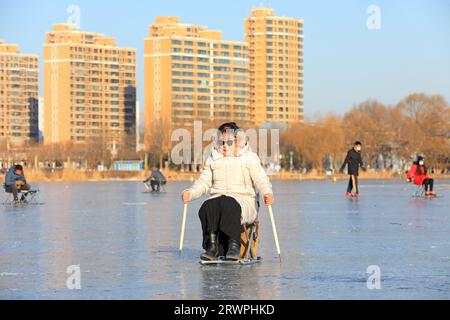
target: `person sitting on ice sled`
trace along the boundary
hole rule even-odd
[[[262,196],[266,205],[273,204],[274,198],[270,181],[261,165],[258,155],[251,151],[244,132],[240,130],[235,122],[223,123],[218,129],[217,139],[205,164],[200,177],[187,189],[182,192],[182,199],[184,203],[197,199],[209,191],[211,197],[203,203],[199,211],[199,217],[201,222],[203,234],[203,247],[206,251],[199,257],[203,260],[216,260],[219,255],[219,246],[223,246],[224,255],[226,260],[240,260],[240,237],[242,229],[241,225],[255,222],[259,205],[254,186]]]
[[[355,197],[359,196],[358,178],[359,172],[359,166],[365,171],[362,160],[361,155],[361,142],[355,141],[353,149],[349,150],[345,159],[339,171],[342,174],[346,165],[347,165],[348,169],[348,174],[350,175],[346,195],[346,197],[351,197],[352,195],[351,193],[354,186],[355,190]]]
[[[436,196],[436,194],[433,190],[434,179],[430,178],[427,174],[427,169],[425,165],[423,156],[418,156],[417,161],[413,163],[412,167],[410,169],[407,173],[407,181],[409,182],[413,181],[416,185],[425,187],[425,196]]]
[[[159,192],[160,190],[160,186],[166,184],[167,180],[166,179],[160,170],[153,166],[151,175],[145,180],[143,182],[146,186],[148,189],[148,183],[150,183],[151,188],[155,193],[155,191]]]
[[[13,165],[5,175],[5,180],[4,187],[6,193],[12,193],[14,198],[14,202],[19,203],[18,195],[20,191],[29,191],[31,187],[27,182],[23,171],[23,167],[20,165]],[[21,197],[20,202],[26,202],[26,193],[23,193]]]

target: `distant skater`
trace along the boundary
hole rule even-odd
[[[161,185],[165,185],[167,181],[165,177],[160,170],[155,167],[154,167],[150,176],[144,181],[142,182],[147,186],[145,187],[149,188],[149,183],[152,190],[153,191],[159,192],[160,190]]]
[[[352,197],[352,190],[354,189],[355,193],[354,196],[357,197],[359,196],[359,187],[358,183],[359,167],[365,170],[362,160],[361,155],[361,149],[362,143],[356,140],[352,149],[348,151],[346,158],[339,171],[343,173],[346,164],[348,169],[348,174],[350,175],[346,194],[345,193],[346,197]]]
[[[433,192],[434,179],[430,178],[427,174],[427,169],[425,165],[424,158],[423,156],[418,156],[417,161],[413,163],[412,167],[410,169],[407,173],[407,181],[409,182],[414,181],[415,184],[419,186],[424,186],[425,190],[425,196],[436,196],[436,192]]]
[[[18,195],[20,191],[28,191],[32,188],[27,182],[23,171],[23,167],[20,165],[13,165],[5,175],[5,182],[4,187],[6,193],[12,193],[14,198],[14,202],[26,202],[26,193],[23,193],[20,200],[18,199]]]

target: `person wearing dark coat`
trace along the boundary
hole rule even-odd
[[[167,180],[166,179],[160,170],[156,168],[153,168],[151,175],[144,182],[148,189],[148,184],[149,182],[152,190],[153,191],[160,192],[160,186],[166,184]]]
[[[358,141],[356,141],[353,148],[347,152],[347,155],[340,169],[340,173],[343,173],[345,166],[347,166],[347,171],[350,176],[346,194],[347,197],[352,197],[352,192],[353,187],[355,190],[355,197],[359,197],[358,179],[359,171],[359,167],[365,170],[362,160],[361,153],[361,148],[362,144]]]
[[[5,180],[4,187],[6,193],[13,193],[14,201],[17,202],[19,201],[18,196],[19,191],[29,191],[31,188],[27,182],[23,172],[23,167],[20,165],[13,165],[5,175]],[[22,194],[20,201],[24,202],[26,201],[25,194]]]

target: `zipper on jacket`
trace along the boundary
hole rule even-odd
[[[243,162],[241,158],[239,158],[240,163],[241,167],[241,171],[243,176],[245,188],[246,191],[247,189],[246,175],[245,175]]]

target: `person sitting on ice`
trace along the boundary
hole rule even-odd
[[[12,193],[14,198],[14,202],[19,202],[18,195],[19,191],[29,191],[32,187],[26,182],[25,176],[23,172],[23,167],[18,164],[12,166],[6,174],[5,179],[4,187],[6,193]],[[23,193],[20,202],[26,202],[26,193]]]
[[[187,189],[182,192],[182,199],[184,203],[197,199],[209,191],[211,197],[203,203],[199,211],[199,217],[201,222],[203,234],[203,247],[206,251],[199,257],[203,260],[216,260],[219,255],[219,245],[222,246],[227,260],[240,260],[240,238],[242,229],[241,225],[252,223],[256,220],[259,205],[254,186],[263,197],[264,202],[267,206],[273,204],[274,200],[271,183],[262,166],[258,155],[251,151],[244,132],[240,130],[237,124],[233,122],[221,124],[218,129],[217,138],[206,161],[200,177]]]
[[[425,165],[424,158],[423,156],[418,156],[417,161],[413,163],[412,167],[410,169],[407,173],[407,181],[409,182],[413,181],[416,185],[425,187],[425,196],[436,196],[436,194],[433,190],[434,179],[430,178],[427,174],[427,169]]]
[[[151,175],[144,181],[143,182],[147,187],[148,189],[148,184],[149,182],[152,190],[152,191],[156,191],[159,192],[160,190],[160,186],[166,184],[167,180],[166,179],[160,170],[153,166]]]

